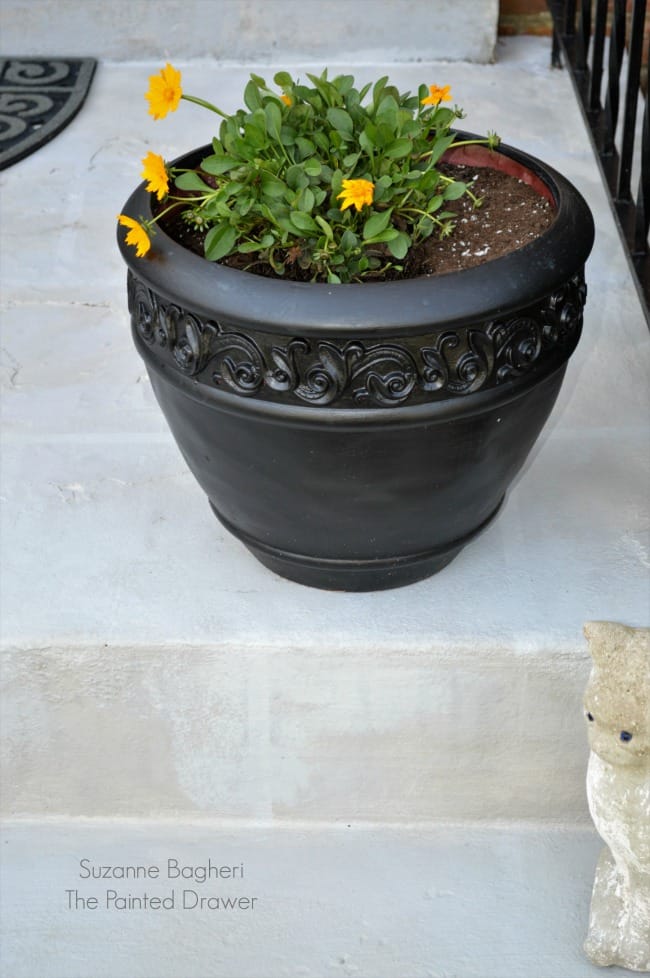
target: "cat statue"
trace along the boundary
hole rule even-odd
[[[591,750],[587,778],[587,792],[590,812],[597,830],[606,843],[597,865],[591,903],[588,934],[583,949],[593,963],[602,966],[616,965],[635,971],[650,972],[650,628],[632,628],[616,623],[597,621],[585,623],[584,631],[594,663],[584,698],[585,713]]]

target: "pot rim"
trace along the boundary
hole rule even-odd
[[[544,233],[515,252],[466,270],[396,281],[346,284],[308,283],[268,278],[210,262],[182,246],[158,226],[149,253],[139,259],[125,241],[126,229],[118,225],[118,246],[126,263],[140,280],[156,292],[198,314],[266,332],[285,334],[349,336],[365,332],[407,335],[505,315],[552,293],[583,267],[594,242],[594,223],[589,207],[577,189],[562,174],[535,157],[502,143],[495,155],[509,158],[522,170],[522,178],[538,189],[546,187],[556,210],[555,220]],[[143,181],[129,197],[121,213],[138,220],[151,220],[151,197]],[[188,158],[210,154],[209,145],[179,155],[171,165],[187,164]],[[473,138],[472,133],[457,133],[464,138]]]

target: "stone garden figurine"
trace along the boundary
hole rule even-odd
[[[597,830],[607,844],[598,860],[592,897],[588,933],[584,948],[589,958],[599,966],[615,965],[641,972],[650,972],[650,628],[633,628],[610,622],[589,622],[583,626],[593,660],[593,666],[584,701],[591,750],[587,779],[589,808]]]

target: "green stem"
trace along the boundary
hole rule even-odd
[[[419,208],[413,207],[404,208],[400,206],[399,211],[402,212],[419,214],[432,220],[437,221],[433,214],[431,214]]]
[[[141,220],[142,225],[146,228],[151,229],[168,213],[172,210],[178,205],[176,201],[165,209],[149,220]]]
[[[229,116],[217,107],[211,103],[198,97],[197,97],[183,93],[181,99],[194,103],[210,110],[225,119],[229,119]]]
[[[450,149],[454,149],[457,147],[472,145],[489,145],[490,140],[486,138],[481,138],[483,139],[467,140],[456,142],[451,145]]]
[[[458,147],[473,145],[490,145],[490,139],[486,138],[471,140],[466,140],[452,143],[447,149],[452,150]],[[419,162],[431,156],[435,152],[435,148],[423,154],[416,158],[416,162]]]

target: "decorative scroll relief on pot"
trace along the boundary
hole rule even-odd
[[[256,330],[245,333],[214,320],[208,320],[163,299],[130,272],[128,280],[129,309],[136,334],[181,373],[238,396],[321,406],[366,407],[391,407],[465,395],[507,383],[541,368],[550,368],[564,361],[579,340],[587,291],[582,270],[545,299],[511,316],[415,338],[408,342],[398,336],[373,344],[359,338],[349,341],[279,336]]]
[[[586,954],[598,966],[614,965],[645,973],[650,972],[650,628],[633,628],[610,622],[589,622],[583,627],[594,663],[584,701],[591,750],[587,779],[587,791],[590,811],[597,830],[606,843],[597,864],[591,904],[588,935],[584,947]]]

